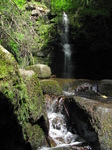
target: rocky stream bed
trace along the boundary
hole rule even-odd
[[[82,150],[86,149],[99,150],[111,150],[112,144],[112,80],[104,80],[96,81],[84,79],[72,79],[52,78],[50,70],[48,66],[42,65],[34,65],[29,67],[25,69],[19,69],[18,65],[13,56],[7,50],[0,46],[0,100],[0,114],[1,118],[0,123],[0,131],[1,135],[0,140],[0,150],[35,150],[39,149],[44,146],[44,148],[61,150],[65,149],[69,150],[71,149]],[[53,125],[49,124],[52,115],[56,116],[56,120],[53,120],[52,124]],[[53,126],[55,132],[51,133],[50,127]],[[61,136],[57,138],[56,132]],[[54,134],[55,140],[50,136]],[[62,116],[61,121],[58,117]],[[44,72],[44,76],[40,73]],[[39,73],[40,77],[37,76]],[[43,72],[43,67],[45,68]],[[49,115],[46,113],[50,113]]]

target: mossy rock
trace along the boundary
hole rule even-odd
[[[47,142],[46,141],[46,137],[44,132],[46,132],[45,130],[43,133],[42,127],[39,126],[38,123],[40,119],[40,118],[44,118],[44,122],[46,126],[47,127],[43,127],[46,128],[46,129],[48,133],[49,128],[47,115],[46,113],[45,102],[42,90],[40,84],[40,82],[38,78],[36,73],[34,71],[30,70],[19,69],[22,76],[24,80],[25,85],[26,85],[27,94],[28,98],[27,99],[27,103],[26,105],[28,109],[29,115],[29,123],[26,124],[26,132],[29,143],[30,142],[33,149],[34,150],[36,150],[39,146],[43,144],[44,146]],[[43,120],[41,120],[42,125],[43,124]]]
[[[43,79],[49,78],[51,75],[51,70],[49,66],[42,64],[38,64],[30,66],[29,67],[28,65],[27,70],[33,70],[35,73],[36,71],[36,73],[38,76],[38,78]]]
[[[4,96],[3,100],[0,97],[0,103],[2,103],[4,99],[4,104],[9,107],[9,110],[11,109],[11,112],[13,107],[13,116],[18,120],[14,122],[18,124],[18,126],[22,125],[22,135],[24,135],[24,140],[26,141],[27,139],[25,134],[25,130],[28,120],[29,116],[27,106],[27,96],[25,84],[24,85],[23,80],[20,74],[17,62],[16,61],[14,58],[14,56],[0,45],[0,96],[2,95]],[[4,118],[6,118],[4,122],[6,122],[7,124],[5,125],[4,130],[6,130],[5,126],[6,127],[10,127],[11,129],[11,125],[9,125],[9,122],[13,122],[12,120],[13,118],[10,114],[7,108],[6,112],[4,111],[1,112],[1,115],[5,117]],[[7,115],[8,113],[9,117],[7,119]],[[3,117],[2,119],[1,117],[1,122],[3,121]],[[11,105],[9,105],[7,104],[9,103]],[[8,100],[8,102],[7,101],[5,100]],[[11,133],[14,134],[16,133]],[[1,130],[0,132],[1,134]],[[7,122],[8,120],[8,123]]]
[[[25,74],[25,70],[23,75],[25,86],[26,84],[26,88],[28,97],[28,107],[30,115],[30,120],[31,118],[33,122],[36,122],[43,114],[43,110],[45,110],[45,103],[43,93],[41,88],[40,83],[38,79],[37,74],[33,72],[33,74],[32,71],[31,70],[27,70],[26,72],[28,73],[26,73]],[[31,76],[31,72],[32,74]]]
[[[12,54],[5,49],[0,45],[0,77],[1,81],[3,79],[9,79],[17,75],[18,75],[18,67],[16,62]]]
[[[44,80],[41,80],[40,83],[44,94],[53,94],[57,95],[62,94],[62,90],[57,81],[49,79],[47,80],[48,79]]]
[[[26,106],[24,106],[24,109],[21,109],[21,112],[19,111],[21,106],[22,108],[24,103],[25,104],[27,100],[27,96],[24,83],[19,71],[18,65],[13,55],[1,46],[0,47],[0,92],[4,94],[9,100],[10,98],[10,102],[14,107],[14,112],[20,122],[23,122],[29,118],[27,118],[23,116],[28,116],[28,114]]]
[[[20,100],[24,99],[25,95],[24,85],[21,77],[19,72],[18,65],[12,54],[5,49],[0,45],[0,91],[11,100],[11,102],[14,106],[15,109],[18,105]]]
[[[46,139],[43,131],[40,127],[40,125],[39,127],[36,123],[36,125],[32,125],[29,123],[26,129],[27,134],[28,136],[28,140],[31,144],[33,150],[37,150],[37,148],[38,148],[42,145],[46,143]]]

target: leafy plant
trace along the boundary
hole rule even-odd
[[[26,0],[14,0],[14,1],[18,7],[22,9],[26,3]]]

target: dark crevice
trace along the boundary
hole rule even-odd
[[[28,143],[24,140],[22,132],[22,127],[18,122],[17,118],[14,113],[14,107],[10,101],[11,100],[6,97],[0,92],[0,150],[31,150],[31,148],[30,143]]]

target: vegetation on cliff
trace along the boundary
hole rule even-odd
[[[9,1],[5,0],[2,2],[0,2],[0,16],[1,20],[0,25],[0,43],[12,53],[15,57],[19,64],[23,67],[33,64],[36,60],[36,63],[40,61],[40,58],[39,60],[40,55],[44,55],[42,54],[40,54],[42,49],[42,47],[46,46],[47,41],[48,43],[49,38],[48,31],[49,27],[47,21],[46,13],[49,11],[45,5],[46,4],[41,4],[34,1],[30,2],[26,2],[25,0],[13,1],[14,0]],[[32,9],[37,11],[38,13],[39,14],[32,14]],[[38,60],[36,59],[35,60],[35,56],[37,58],[38,56]],[[41,11],[39,12],[38,12],[38,8]]]
[[[55,55],[59,51],[55,49],[60,47],[59,43],[60,37],[60,28],[62,20],[62,12],[65,11],[69,15],[70,23],[70,38],[71,42],[76,49],[77,53],[88,51],[94,55],[93,57],[97,56],[101,57],[100,56],[102,50],[104,55],[106,49],[111,49],[112,46],[111,41],[111,33],[112,15],[111,17],[112,11],[112,2],[108,0],[105,2],[101,0],[97,2],[92,0],[74,0],[70,1],[56,0],[46,0],[38,2],[34,0],[29,1],[23,0],[18,0],[20,1],[14,0],[9,1],[7,0],[2,1],[4,2],[0,2],[0,16],[1,20],[0,25],[0,43],[12,53],[15,57],[19,64],[23,67],[37,63],[41,62],[45,64],[49,64],[53,67],[53,59],[55,59]],[[106,55],[110,55],[109,51]],[[74,58],[74,51],[73,56]],[[58,42],[58,47],[57,45]]]
[[[59,65],[61,60],[63,61],[63,57],[59,57],[59,51],[61,56],[64,54],[57,49],[62,49],[60,42],[61,31],[60,28],[64,28],[62,26],[62,13],[64,10],[67,14],[69,18],[69,31],[70,43],[72,47],[72,55],[73,65],[75,65],[73,72],[75,78],[86,78],[97,79],[108,78],[112,78],[111,61],[111,57],[112,53],[111,50],[112,46],[111,42],[112,36],[112,32],[111,28],[112,24],[112,2],[108,1],[101,1],[103,0],[97,1],[78,0],[70,1],[65,1],[63,2],[58,0],[54,1],[52,0],[52,8],[51,10],[52,14],[58,14],[53,16],[55,16],[54,22],[55,20],[55,28],[57,32],[55,32],[54,36],[54,40],[55,42],[51,44],[54,48],[52,56],[56,56],[52,59],[53,63],[54,64],[50,66],[53,68],[53,73],[55,74],[60,71],[56,62],[58,58],[59,61]],[[60,44],[55,44],[58,43]]]

